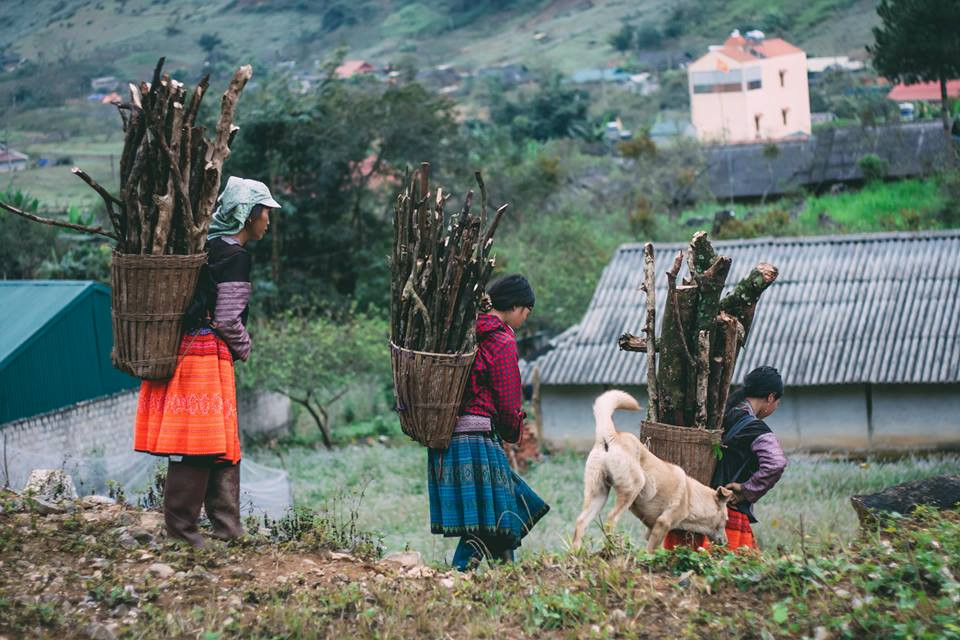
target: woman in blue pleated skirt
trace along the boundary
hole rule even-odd
[[[500,441],[517,442],[521,438],[525,415],[521,408],[522,392],[514,331],[522,325],[534,306],[535,296],[531,286],[523,276],[512,275],[498,279],[489,286],[476,325],[478,351],[466,390],[461,412],[449,446],[443,450],[429,449],[428,462],[431,532],[449,537],[461,537],[452,563],[462,571],[476,565],[482,558],[510,561],[521,540],[550,508],[510,467]]]

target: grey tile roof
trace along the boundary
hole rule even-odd
[[[711,192],[719,199],[781,194],[795,191],[801,187],[815,187],[822,184],[863,180],[857,161],[866,154],[876,154],[887,162],[889,177],[909,177],[927,174],[951,161],[951,154],[939,121],[865,127],[860,126],[824,129],[806,139],[777,142],[778,154],[771,156],[764,155],[766,144],[747,144],[705,147],[704,152],[707,159],[707,178]]]
[[[770,238],[714,242],[717,252],[731,257],[733,262],[726,292],[759,262],[766,261],[779,267],[780,277],[763,295],[735,376],[736,383],[751,369],[766,363],[778,367],[788,386],[861,383],[944,383],[960,381],[960,230],[939,232],[895,233],[789,238]],[[620,351],[616,340],[624,330],[641,336],[645,318],[645,300],[638,288],[642,281],[642,244],[621,245],[603,273],[589,307],[574,335],[565,335],[555,349],[538,360],[543,384],[646,384],[646,354]],[[656,248],[658,324],[661,316],[667,287],[664,273],[676,252],[686,245],[660,243]]]

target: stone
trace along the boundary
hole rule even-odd
[[[237,595],[235,594],[228,597],[227,602],[228,607],[233,610],[237,610],[242,608],[242,599]]]
[[[679,576],[678,581],[678,585],[682,587],[688,587],[691,583],[691,579],[694,573],[694,570],[688,570]]]
[[[123,548],[127,550],[132,550],[138,547],[139,543],[137,541],[128,531],[124,531],[118,538],[117,543]]]
[[[348,553],[336,552],[330,552],[329,555],[332,560],[338,560],[355,561],[356,559],[354,556]]]
[[[32,469],[24,488],[23,493],[48,502],[56,503],[68,500],[72,501],[78,499],[78,495],[71,477],[59,469]]]
[[[28,496],[26,500],[30,510],[43,515],[61,514],[66,512],[66,508],[56,503],[34,496]]]
[[[822,626],[816,626],[814,633],[814,640],[832,640],[833,636],[826,627]]]
[[[80,506],[87,509],[94,508],[101,506],[116,504],[116,501],[110,497],[98,495],[88,495],[79,499]]]
[[[86,636],[91,640],[116,640],[116,635],[107,625],[96,623],[92,623],[86,627],[84,631]]]
[[[453,589],[455,585],[455,581],[449,577],[445,577],[440,579],[439,584],[443,587],[447,589]]]
[[[398,565],[405,568],[410,568],[424,566],[423,558],[420,552],[416,551],[407,551],[403,552],[395,552],[389,554],[381,560],[381,563]]]
[[[949,509],[960,503],[960,475],[948,475],[944,474],[917,481],[895,485],[873,494],[851,496],[851,503],[859,518],[861,526],[870,526],[875,524],[887,514],[896,513],[907,516],[917,505],[928,505],[940,509]]]
[[[126,532],[140,544],[148,544],[154,541],[154,537],[150,532],[143,528],[139,527],[131,527]]]
[[[175,572],[173,568],[166,564],[160,563],[153,563],[148,567],[147,572],[161,579],[167,579],[174,575]]]

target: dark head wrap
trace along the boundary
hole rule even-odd
[[[778,397],[782,396],[784,387],[782,379],[778,371],[774,367],[768,366],[761,366],[749,372],[744,379],[744,390],[746,397],[761,398],[765,398],[770,394],[774,394]]]
[[[485,298],[489,301],[489,308],[485,309],[487,312],[491,308],[501,311],[508,311],[517,306],[533,308],[535,301],[535,294],[530,284],[524,276],[517,274],[513,274],[499,278],[487,286]]]

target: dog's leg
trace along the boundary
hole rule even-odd
[[[608,515],[605,526],[608,533],[612,532],[624,511],[632,505],[639,495],[639,490],[628,492],[622,489],[617,491],[615,506]]]
[[[584,476],[584,494],[583,509],[576,522],[572,546],[573,550],[579,549],[586,529],[590,522],[599,514],[607,500],[610,488],[603,476],[602,470],[598,468],[595,471],[589,463]]]
[[[657,519],[648,534],[647,551],[652,554],[658,549],[662,547],[664,539],[668,533],[680,519],[682,509],[678,506],[666,509]]]

